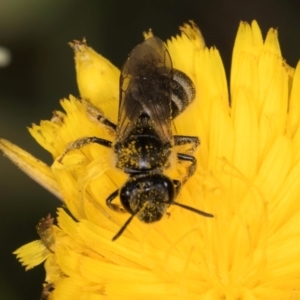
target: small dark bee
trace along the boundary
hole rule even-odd
[[[171,121],[179,115],[195,99],[195,88],[189,77],[182,72],[172,68],[172,62],[169,54],[163,42],[157,36],[148,39],[134,48],[123,66],[120,78],[120,95],[118,121],[117,126],[98,112],[96,119],[116,133],[114,142],[96,137],[85,137],[77,140],[69,145],[59,160],[61,162],[66,153],[73,149],[78,149],[89,143],[96,143],[113,149],[117,158],[116,167],[124,171],[129,177],[128,181],[119,189],[112,193],[106,200],[107,207],[115,211],[128,211],[131,215],[112,240],[115,240],[121,235],[134,217],[138,217],[142,221],[148,223],[159,221],[163,216],[170,205],[176,205],[206,217],[213,217],[213,215],[174,201],[180,191],[181,187],[195,172],[197,162],[194,156],[182,153],[177,153],[177,160],[189,162],[186,175],[182,181],[171,179],[163,174],[163,170],[169,167],[171,150],[174,146],[190,144],[194,151],[200,143],[198,137],[177,135],[172,135],[171,126]],[[119,195],[122,206],[113,203],[113,200]]]

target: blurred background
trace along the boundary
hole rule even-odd
[[[300,1],[286,1],[202,0],[145,0],[141,1],[93,0],[86,1],[72,0],[56,1],[42,0],[0,0],[0,135],[19,145],[51,165],[51,156],[38,146],[30,136],[26,127],[43,119],[51,118],[53,110],[60,109],[58,100],[71,94],[78,95],[75,77],[73,54],[67,43],[75,39],[86,37],[89,44],[119,68],[133,47],[142,41],[142,31],[152,28],[155,34],[164,40],[180,32],[178,28],[182,23],[192,19],[199,25],[208,46],[216,46],[220,52],[228,75],[230,74],[231,52],[240,20],[251,22],[254,18],[258,21],[264,36],[270,27],[278,28],[281,48],[284,57],[291,66],[295,67],[300,56]],[[43,265],[26,272],[12,253],[17,248],[24,244],[39,238],[35,229],[37,222],[49,213],[55,215],[56,207],[60,205],[59,201],[28,178],[5,158],[0,155],[0,299],[39,299],[45,275]]]

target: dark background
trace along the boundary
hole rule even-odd
[[[232,48],[240,20],[251,22],[254,18],[258,21],[264,36],[270,27],[278,28],[282,52],[284,57],[291,66],[295,66],[300,56],[300,8],[296,1],[255,1],[163,0],[140,1],[94,0],[85,1],[73,0],[53,1],[47,0],[0,0],[0,45],[10,49],[13,61],[6,67],[0,68],[0,135],[19,145],[50,164],[52,158],[36,144],[25,128],[44,119],[51,118],[53,109],[60,109],[58,100],[71,94],[78,95],[76,83],[72,50],[67,46],[67,42],[85,37],[93,48],[120,67],[132,48],[142,41],[142,32],[151,28],[158,37],[165,39],[179,32],[178,26],[191,19],[199,25],[208,46],[216,46],[219,50],[229,76]],[[22,245],[38,238],[35,227],[39,219],[50,212],[53,216],[60,202],[28,178],[5,158],[0,155],[0,299],[39,299],[42,284],[45,275],[43,265],[26,272],[12,254],[14,250]]]

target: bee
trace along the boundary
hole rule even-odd
[[[106,204],[110,209],[120,212],[128,211],[131,215],[112,239],[114,241],[123,233],[134,217],[146,223],[152,223],[160,220],[170,205],[175,205],[206,217],[213,217],[213,215],[175,201],[183,185],[195,172],[198,163],[194,156],[184,153],[176,153],[178,162],[184,161],[189,164],[184,178],[180,181],[164,175],[163,171],[170,166],[170,157],[172,148],[181,145],[190,145],[194,151],[200,144],[199,138],[195,136],[172,135],[171,124],[172,120],[182,113],[195,97],[195,86],[189,77],[181,71],[173,69],[170,55],[162,40],[156,37],[151,37],[135,47],[129,55],[122,68],[120,78],[120,90],[118,120],[117,126],[98,111],[96,119],[115,133],[115,140],[111,141],[97,137],[87,137],[81,138],[69,144],[60,158],[60,163],[67,153],[73,149],[79,149],[87,144],[94,143],[113,149],[116,157],[116,166],[128,175],[128,179],[123,186],[112,193],[106,200]],[[119,196],[121,205],[112,202]]]

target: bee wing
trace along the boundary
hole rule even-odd
[[[133,49],[123,67],[120,78],[120,93],[119,112],[117,130],[117,141],[122,142],[126,139],[134,127],[137,120],[143,113],[147,114],[153,123],[153,127],[160,139],[164,142],[170,142],[172,137],[171,128],[171,94],[172,64],[170,56],[163,42],[158,37],[153,37],[148,39]]]

